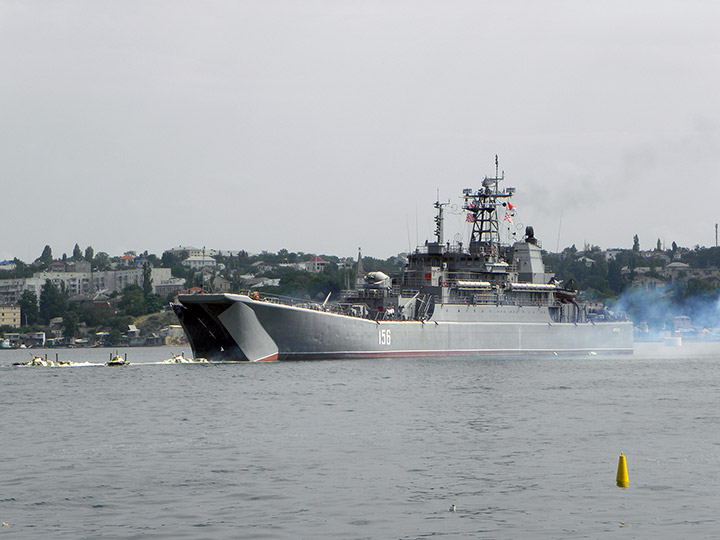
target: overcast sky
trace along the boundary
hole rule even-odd
[[[435,196],[458,205],[463,187],[478,187],[484,175],[493,175],[496,153],[509,185],[517,188],[515,226],[533,225],[546,250],[586,244],[630,248],[635,233],[645,249],[657,243],[714,246],[716,224],[720,217],[720,2],[683,0],[593,1],[324,1],[240,0],[196,1],[0,1],[0,257],[32,261],[50,244],[56,257],[72,252],[74,244],[117,255],[129,250],[157,252],[179,245],[258,252],[286,250],[353,256],[361,245],[364,254],[384,258],[409,249],[432,235]],[[448,214],[448,237],[468,238],[463,215]]]

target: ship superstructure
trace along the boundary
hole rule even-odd
[[[545,269],[540,245],[531,226],[526,227],[523,239],[510,245],[502,245],[500,237],[500,214],[504,212],[504,220],[512,222],[512,205],[510,200],[516,190],[511,187],[500,189],[499,184],[505,178],[496,173],[495,177],[484,177],[480,190],[464,189],[462,197],[466,220],[472,224],[469,246],[444,240],[444,204],[436,200],[435,241],[427,243],[410,254],[399,284],[395,287],[390,277],[380,272],[369,272],[358,290],[346,292],[340,306],[374,319],[429,320],[460,320],[477,319],[482,312],[482,320],[516,322],[520,310],[507,309],[511,307],[523,307],[522,319],[548,322],[587,322],[585,308],[575,300],[576,292],[565,288]],[[472,309],[460,318],[450,307],[457,306],[482,306],[482,310]]]

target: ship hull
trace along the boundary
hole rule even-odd
[[[192,346],[194,355],[212,360],[239,361],[310,360],[378,357],[479,356],[522,356],[530,354],[633,353],[632,322],[572,323],[556,323],[544,320],[496,322],[484,320],[432,321],[376,321],[316,310],[250,299],[246,296],[229,294],[181,296],[175,310]]]

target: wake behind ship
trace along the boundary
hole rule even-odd
[[[508,245],[500,242],[500,221],[512,224],[514,187],[500,188],[505,173],[494,177],[484,177],[481,188],[462,190],[462,211],[473,228],[468,245],[444,241],[444,210],[447,203],[436,202],[435,239],[412,252],[397,283],[381,272],[364,272],[359,255],[356,289],[344,292],[338,302],[318,304],[258,295],[226,294],[181,295],[174,308],[190,342],[194,356],[219,361],[307,360],[376,357],[468,356],[579,353],[633,353],[632,322],[614,319],[607,311],[593,312],[576,298],[577,293],[545,270],[540,247],[532,227],[526,227],[523,239]]]

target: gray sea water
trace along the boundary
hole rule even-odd
[[[642,538],[720,538],[720,344],[688,344],[678,349],[642,343],[631,358],[594,356],[512,359],[407,359],[228,365],[153,365],[171,356],[169,348],[126,349],[131,366],[12,367],[11,363],[28,359],[28,351],[0,351],[0,517],[2,538],[109,539],[209,538],[216,539],[366,539],[471,538],[475,539]],[[107,349],[36,351],[77,363],[103,363],[109,358]],[[626,455],[631,487],[622,490],[614,485],[620,451]]]

